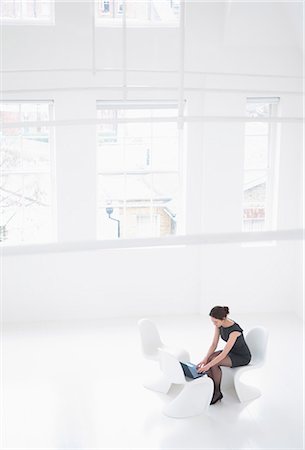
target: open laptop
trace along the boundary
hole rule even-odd
[[[185,363],[180,362],[181,365],[185,376],[189,378],[195,379],[201,377],[207,373],[203,372],[205,373],[198,373],[197,370],[196,365],[192,363],[189,362]]]

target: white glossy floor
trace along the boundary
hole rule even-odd
[[[161,415],[162,407],[168,397],[143,389],[142,382],[145,367],[142,363],[136,319],[109,320],[88,322],[10,325],[3,329],[3,363],[2,376],[3,399],[2,448],[53,449],[220,449],[303,449],[303,366],[302,362],[303,348],[302,324],[294,315],[246,315],[232,316],[246,330],[255,325],[267,326],[270,331],[268,362],[263,370],[264,376],[260,383],[264,393],[259,399],[247,404],[240,404],[233,395],[226,395],[222,402],[210,407],[209,415],[186,419],[172,419]],[[201,316],[159,317],[154,318],[166,343],[186,347],[190,352],[195,363],[207,350],[213,331],[209,318]]]

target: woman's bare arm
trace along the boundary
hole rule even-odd
[[[198,367],[203,364],[206,364],[209,357],[209,356],[213,354],[216,349],[218,345],[220,334],[219,328],[215,326],[215,330],[213,340],[211,345],[209,349],[208,350],[207,354],[200,363],[198,363],[197,367]]]
[[[226,345],[221,353],[210,362],[204,366],[201,366],[199,372],[204,372],[208,370],[212,367],[217,364],[226,357],[234,345],[237,339],[241,334],[240,332],[235,331],[231,333],[230,334],[230,335]]]

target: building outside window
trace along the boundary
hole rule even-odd
[[[243,197],[243,231],[260,231],[268,229],[273,229],[275,227],[276,199],[277,195],[276,176],[278,152],[277,143],[278,124],[266,121],[263,122],[259,119],[266,119],[276,117],[278,108],[279,98],[247,98],[246,113],[247,117],[256,118],[256,122],[247,122],[245,128],[245,153],[244,174]]]
[[[54,23],[54,0],[1,0],[0,5],[0,16],[3,23],[17,23],[22,22],[22,24],[31,23]]]
[[[53,113],[53,101],[6,101],[1,104],[0,111],[1,121],[4,125],[15,122],[22,122],[24,126],[17,128],[8,128],[3,126],[0,135],[1,146],[0,199],[0,241],[10,244],[35,243],[48,242],[54,240],[53,213],[54,205],[52,192],[54,183],[52,182],[53,174],[53,159],[54,149],[53,128],[31,124],[27,125],[28,122],[51,120]]]
[[[126,12],[126,19],[128,26],[154,25],[167,26],[176,26],[179,24],[180,10],[180,0],[98,0],[95,2],[96,8],[95,14],[96,16],[96,23],[99,25],[122,25],[122,20],[124,13],[124,7]]]
[[[180,137],[176,120],[168,121],[156,121],[157,118],[177,118],[178,111],[177,104],[156,102],[115,102],[109,103],[97,102],[97,115],[99,119],[108,118],[109,122],[102,122],[97,128],[98,170],[98,239],[114,239],[120,237],[130,238],[172,235],[177,233],[177,228],[182,226],[180,220],[182,183],[180,159],[181,155]],[[141,122],[133,121],[140,118]],[[125,120],[122,124],[119,119]]]

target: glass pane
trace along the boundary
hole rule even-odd
[[[106,17],[111,16],[113,7],[113,0],[99,0],[97,4],[98,8],[98,17]]]
[[[176,234],[176,213],[172,211],[172,209],[165,204],[164,206],[154,207],[152,210],[152,216],[155,217],[154,224],[154,230],[158,223],[158,228],[159,236],[163,236],[174,235]]]
[[[2,168],[9,170],[19,169],[32,170],[49,170],[50,166],[50,149],[49,145],[50,139],[49,132],[49,128],[44,126],[38,126],[34,127],[14,128],[3,128],[2,147]],[[28,103],[20,104],[11,102],[11,104],[2,104],[1,109],[1,117],[4,123],[8,123],[17,121],[42,120],[49,120],[49,103]]]
[[[21,237],[20,233],[22,222],[23,191],[23,179],[22,175],[10,175],[4,176],[1,177],[0,198],[0,227],[1,225],[0,238],[1,241],[8,240],[11,242],[19,241]]]
[[[155,22],[178,22],[180,13],[180,0],[151,0],[151,20]]]
[[[4,171],[14,171],[20,169],[22,166],[21,143],[22,139],[21,136],[15,135],[17,136],[11,135],[4,135],[0,138],[1,152],[1,169]],[[10,131],[9,129],[5,129],[4,132]]]
[[[143,0],[145,1],[130,1],[126,2],[126,18],[129,19],[142,21],[146,21],[148,18],[148,1]]]
[[[48,104],[30,103],[25,103],[21,105],[21,120],[25,122],[34,121],[42,121],[49,120],[49,108]],[[24,135],[28,136],[32,139],[41,135],[47,134],[47,128],[39,125],[33,126],[27,126],[25,123],[24,130]]]
[[[23,216],[21,208],[17,208],[13,206],[8,206],[1,209],[0,232],[0,242],[12,243],[12,244],[20,242],[22,237],[21,235],[22,225]]]
[[[124,148],[123,143],[121,140],[114,144],[109,144],[105,143],[98,146],[98,172],[111,171],[123,171],[124,167]]]
[[[15,17],[15,13],[14,2],[13,2],[10,0],[2,0],[0,3],[0,9],[1,17],[4,18],[13,18]]]
[[[150,237],[154,235],[152,230],[151,221],[151,208],[148,206],[135,206],[126,208],[126,224],[125,237],[129,238],[133,238]]]
[[[266,177],[265,181],[259,184],[253,184],[252,188],[251,186],[244,190],[243,213],[243,231],[262,231],[265,227],[265,213],[266,191]]]
[[[36,3],[36,11],[37,17],[42,18],[47,18],[51,17],[51,2],[49,1],[45,1],[41,0]]]
[[[243,225],[243,231],[262,231],[264,230],[266,225],[265,220],[265,207],[260,207],[262,208],[244,208]]]
[[[23,168],[29,170],[48,170],[50,167],[50,156],[49,139],[47,135],[39,137],[33,138],[28,136],[23,138],[22,143],[22,148]]]
[[[137,143],[136,139],[133,139],[133,143],[129,141],[131,140],[127,140],[125,148],[125,169],[128,171],[134,170],[139,171],[145,171],[150,169],[151,159],[151,144],[149,139],[140,138]]]
[[[246,135],[268,135],[269,131],[269,124],[265,122],[249,122],[247,123],[246,124],[246,129],[245,131]]]
[[[32,203],[32,204],[25,208],[24,211],[22,236],[22,240],[26,242],[45,242],[50,241],[52,237],[51,222],[51,208],[46,206],[42,206],[36,203]]]
[[[125,139],[126,142],[139,142],[140,139],[147,139],[151,137],[152,133],[152,128],[151,123],[147,122],[148,123],[127,123],[123,125],[120,125],[120,136]]]
[[[125,196],[125,175],[98,175],[98,203],[100,206],[113,205],[122,205],[123,207]]]
[[[27,0],[22,2],[22,17],[25,18],[32,18],[36,17],[35,1],[33,0]]]
[[[51,233],[52,223],[50,163],[50,149],[49,128],[36,125],[28,127],[5,129],[1,141],[1,167],[3,171],[3,176],[1,182],[1,209],[4,221],[1,225],[4,229],[8,243],[49,241],[52,237]],[[49,102],[9,102],[1,104],[1,117],[4,122],[49,120]]]
[[[20,105],[18,102],[13,102],[9,103],[1,103],[0,114],[1,123],[7,124],[15,122],[20,122],[21,120]],[[3,133],[6,135],[17,135],[21,133],[21,130],[16,128],[3,128]]]
[[[175,217],[177,213],[178,192],[179,184],[179,178],[178,174],[153,174],[153,206],[165,208],[171,216]]]
[[[98,139],[98,143],[113,143],[117,142],[118,133],[116,120],[117,116],[117,110],[97,109],[97,118],[103,120],[112,121],[110,122],[103,122],[97,127]]]
[[[1,177],[1,195],[3,196],[4,202],[5,207],[10,206],[18,207],[23,205],[23,175],[7,175]]]
[[[244,178],[244,190],[258,185],[266,182],[267,178],[267,172],[264,170],[259,170],[255,171],[249,170],[250,171],[245,171]]]
[[[103,239],[116,239],[122,237],[124,231],[123,227],[124,223],[124,207],[116,207],[112,205],[107,207],[100,206],[98,209],[98,238]]]
[[[249,117],[262,118],[266,118],[270,117],[271,105],[268,103],[254,103],[250,102],[248,103],[247,104],[246,111],[246,115]]]
[[[178,170],[179,166],[179,146],[177,137],[154,137],[152,144],[152,170]]]
[[[266,197],[266,181],[264,181],[264,182],[250,186],[244,189],[244,204],[260,205],[265,203]]]
[[[152,189],[152,174],[146,175],[127,175],[126,178],[125,194],[126,196],[127,206],[135,206],[135,207],[139,206],[143,207],[144,206],[150,206],[151,201]]]
[[[127,21],[143,23],[144,22],[176,23],[179,21],[180,9],[180,0],[123,0],[99,0],[98,3],[97,15],[101,18],[122,18],[124,11],[124,4],[126,7],[126,17]]]
[[[178,133],[177,122],[170,123],[172,122],[154,122],[156,123],[152,123],[152,130],[153,136],[160,137],[176,137],[177,139]]]
[[[269,154],[268,149],[269,144],[268,140],[268,136],[246,136],[245,143],[245,169],[262,169],[268,167],[268,158]]]
[[[37,205],[41,206],[46,207],[50,206],[51,202],[51,189],[50,174],[36,174],[34,175],[24,175],[24,206],[27,208],[33,205]]]

